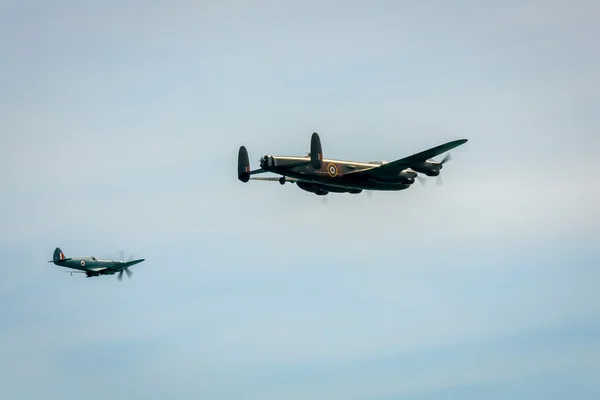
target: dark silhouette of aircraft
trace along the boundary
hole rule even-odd
[[[238,160],[238,179],[246,184],[250,180],[278,181],[282,185],[287,182],[294,183],[301,189],[322,196],[332,193],[347,193],[358,194],[364,190],[387,191],[397,191],[409,188],[414,182],[419,173],[432,177],[439,177],[443,165],[451,159],[449,154],[439,162],[431,159],[467,142],[469,139],[461,139],[449,142],[392,162],[378,161],[365,162],[324,159],[319,135],[316,132],[312,134],[310,152],[307,156],[279,156],[265,155],[260,160],[260,169],[250,170],[248,153],[245,146],[239,147]],[[282,177],[251,177],[253,175],[267,172],[278,174]]]
[[[118,280],[122,279],[123,272],[124,270],[131,279],[132,272],[128,269],[131,266],[142,262],[146,259],[140,259],[134,260],[131,256],[128,262],[120,260],[104,260],[94,256],[86,257],[79,257],[67,258],[58,246],[53,253],[53,260],[49,261],[58,266],[69,268],[74,271],[67,271],[71,273],[85,273],[87,277],[106,275],[112,275],[118,272]]]

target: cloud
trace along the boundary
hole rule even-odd
[[[54,272],[46,272],[25,301],[9,303],[14,316],[28,316],[27,329],[3,329],[3,340],[16,356],[27,342],[27,353],[40,360],[35,369],[51,368],[55,383],[73,376],[69,360],[79,359],[89,369],[88,376],[80,376],[80,389],[92,384],[94,372],[107,356],[96,351],[112,352],[112,362],[132,365],[128,374],[119,375],[115,366],[115,387],[102,390],[98,395],[111,393],[126,382],[146,382],[161,393],[169,387],[185,396],[200,377],[205,383],[194,392],[226,395],[225,380],[254,394],[281,394],[286,391],[308,394],[307,382],[315,395],[362,393],[362,395],[435,390],[455,385],[510,381],[569,368],[587,368],[597,364],[593,324],[600,312],[595,301],[596,271],[592,263],[568,265],[569,255],[554,260],[552,266],[523,267],[536,258],[491,271],[483,265],[470,271],[458,265],[448,268],[437,258],[407,265],[305,263],[300,260],[269,269],[262,267],[236,269],[184,264],[186,255],[176,255],[157,260],[150,267],[136,269],[133,281],[67,279]],[[12,364],[11,376],[34,371],[29,364]],[[243,259],[258,259],[250,248]],[[149,376],[164,376],[167,381],[149,380]],[[354,385],[341,385],[341,381],[357,381]]]
[[[130,392],[149,397],[270,397],[353,398],[404,396],[527,396],[569,388],[582,395],[599,391],[596,382],[585,377],[599,364],[595,332],[600,311],[595,290],[600,191],[592,179],[600,170],[594,151],[598,142],[598,55],[590,50],[598,28],[592,22],[595,4],[564,5],[530,0],[482,7],[477,4],[429,5],[302,3],[245,3],[151,4],[141,8],[137,2],[98,5],[64,2],[54,5],[3,3],[7,61],[0,68],[9,79],[0,96],[0,184],[0,255],[1,343],[5,344],[0,386],[22,398],[38,397],[41,392],[59,397],[131,397]],[[470,141],[456,150],[443,172],[444,186],[435,187],[435,178],[402,192],[331,196],[327,205],[295,186],[236,180],[237,147],[247,145],[253,166],[262,154],[305,154],[312,131],[320,132],[326,157],[389,161],[462,136]],[[147,258],[135,267],[133,279],[71,277],[47,261],[56,245],[70,255],[118,256],[119,249]]]

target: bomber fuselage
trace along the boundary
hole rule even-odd
[[[266,171],[312,183],[330,186],[330,191],[335,192],[335,188],[350,190],[385,190],[394,191],[406,189],[413,183],[417,174],[409,168],[392,177],[368,177],[356,175],[355,172],[376,168],[386,163],[382,161],[363,162],[328,159],[323,159],[321,168],[315,168],[310,162],[310,157],[280,156],[265,155],[261,159],[261,168]]]

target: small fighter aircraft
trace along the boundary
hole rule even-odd
[[[67,258],[59,247],[57,247],[54,252],[52,261],[47,261],[53,263],[58,266],[69,268],[75,271],[65,271],[71,273],[85,273],[87,277],[106,275],[112,275],[118,272],[118,279],[122,280],[123,270],[127,273],[128,277],[131,278],[132,272],[128,269],[133,265],[143,262],[146,259],[138,259],[134,260],[132,256],[127,262],[120,260],[104,260],[93,256],[89,257],[79,257]]]
[[[279,156],[265,155],[260,160],[260,168],[251,171],[246,146],[240,146],[238,154],[238,179],[246,184],[251,179],[256,180],[277,181],[282,185],[287,182],[296,183],[299,188],[323,197],[331,192],[359,194],[364,190],[397,191],[409,188],[418,177],[423,185],[423,178],[418,176],[418,173],[439,178],[440,172],[446,162],[450,160],[450,154],[440,161],[435,161],[431,159],[465,143],[469,139],[461,139],[449,142],[392,162],[380,161],[363,162],[328,159],[324,159],[319,135],[316,132],[312,134],[310,152],[307,156]],[[268,172],[277,174],[282,177],[250,177],[253,175]]]

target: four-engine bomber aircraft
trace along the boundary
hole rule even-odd
[[[326,195],[330,192],[358,194],[365,190],[395,191],[407,189],[413,184],[419,173],[429,176],[438,176],[445,162],[450,160],[449,154],[440,162],[431,159],[467,142],[468,139],[455,140],[392,162],[379,161],[365,162],[346,161],[331,159],[324,159],[319,135],[315,132],[311,138],[310,152],[306,157],[290,156],[278,156],[266,155],[261,158],[259,169],[251,170],[247,150],[244,145],[239,148],[238,159],[238,179],[246,184],[250,179],[257,180],[278,181],[282,185],[287,182],[294,183],[303,190],[322,196]],[[283,175],[279,178],[261,177],[250,177],[256,174],[268,172]]]
[[[112,275],[118,272],[118,279],[122,280],[123,270],[127,273],[128,277],[131,278],[132,273],[129,269],[130,266],[143,262],[146,259],[139,259],[133,260],[132,256],[127,262],[116,260],[103,260],[96,257],[80,257],[66,258],[61,249],[57,247],[54,252],[52,261],[55,265],[76,270],[68,272],[75,273],[85,273],[87,277],[106,275]]]

